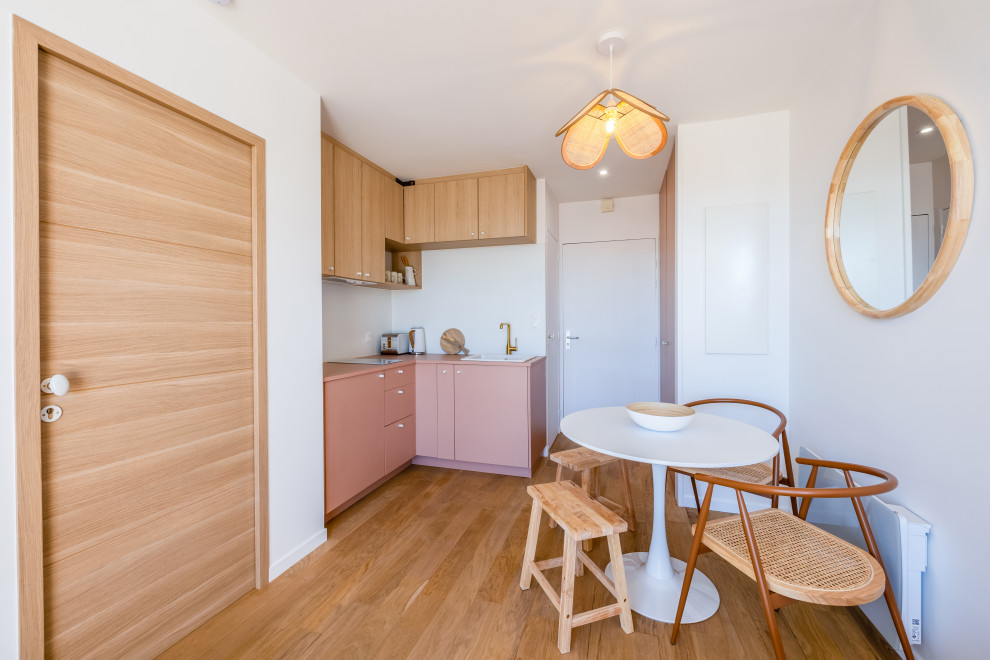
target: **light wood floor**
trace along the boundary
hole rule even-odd
[[[557,613],[536,583],[528,592],[519,589],[518,580],[531,502],[521,478],[413,466],[328,523],[329,542],[263,590],[249,593],[166,652],[162,657],[353,658],[556,658]],[[634,615],[635,633],[624,635],[615,618],[574,629],[570,658],[771,658],[773,653],[754,583],[712,553],[699,558],[699,568],[714,581],[722,597],[719,612],[707,621],[684,626],[676,646],[669,645],[670,626]],[[801,603],[780,609],[778,620],[788,658],[898,658],[857,608],[832,608]],[[633,463],[630,470],[640,525],[637,532],[621,535],[624,551],[648,549],[652,517],[652,475],[648,466]],[[676,506],[670,489],[667,493],[667,531],[673,556],[687,558],[694,512]],[[607,593],[588,572],[576,582],[575,612],[605,604]],[[561,555],[562,532],[543,527],[537,558]],[[618,500],[618,467],[613,464],[602,474],[603,491]],[[544,463],[533,482],[552,481],[555,465]],[[608,549],[599,541],[590,556],[604,567]],[[559,586],[559,568],[547,573]],[[555,451],[572,445],[559,437]]]

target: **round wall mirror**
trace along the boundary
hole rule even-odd
[[[932,96],[909,96],[892,99],[869,114],[853,133],[838,162],[830,187],[826,220],[826,246],[830,273],[841,295],[858,312],[876,318],[891,318],[911,312],[926,302],[943,283],[961,251],[969,223],[973,196],[973,164],[967,137],[957,115],[941,100]]]

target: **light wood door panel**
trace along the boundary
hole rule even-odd
[[[385,259],[385,232],[387,205],[387,190],[388,178],[378,170],[366,163],[362,163],[361,219],[362,243],[362,267],[364,280],[384,283]]]
[[[518,173],[481,177],[478,181],[478,221],[481,238],[486,239],[526,236],[526,173]]]
[[[322,136],[321,141],[321,220],[322,242],[322,275],[335,275],[334,220],[334,144]]]
[[[46,654],[62,657],[155,655],[256,584],[256,355],[255,156],[252,146],[202,122],[62,58],[42,52],[38,55],[40,360],[43,374],[67,374],[72,388],[65,397],[42,396],[42,404],[60,404],[65,414],[41,430],[41,473]]]
[[[458,179],[435,183],[435,240],[439,242],[446,241],[472,240],[478,238],[478,179]]]
[[[506,466],[529,467],[530,453],[528,425],[529,398],[527,369],[484,365],[462,365],[457,368],[454,380],[454,431],[456,460]]]
[[[404,201],[403,186],[394,180],[388,180],[387,185],[386,237],[386,239],[401,243],[405,243],[404,225]]]
[[[404,211],[405,243],[416,243],[433,242],[435,238],[435,228],[434,224],[435,212],[435,193],[434,184],[417,184],[404,187]]]
[[[334,228],[335,276],[359,279],[363,278],[363,246],[361,201],[362,185],[362,162],[339,147],[334,152]]]

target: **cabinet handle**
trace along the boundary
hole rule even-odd
[[[456,373],[459,374],[461,373],[461,370],[457,370]]]
[[[411,239],[408,235],[406,238],[407,241],[411,240]]]
[[[398,423],[398,428],[404,428],[404,424],[400,423],[399,425]]]
[[[405,392],[402,390],[398,390],[397,393],[399,395],[401,395]]]
[[[357,272],[357,276],[362,276],[363,273],[361,272]]]
[[[398,375],[399,374],[403,374],[404,372],[404,371],[400,369],[401,370],[397,370]]]
[[[385,377],[384,374],[378,374],[379,379],[380,378],[384,378]]]
[[[471,232],[470,235],[473,236],[476,234],[473,232]]]
[[[334,269],[333,265],[332,267],[331,265],[329,268],[330,271],[333,271]]]
[[[447,373],[447,370],[442,370],[442,373],[445,374]]]

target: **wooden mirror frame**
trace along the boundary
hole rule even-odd
[[[969,225],[974,193],[974,180],[972,156],[967,136],[959,119],[949,106],[939,98],[929,95],[895,97],[876,108],[859,124],[847,143],[838,161],[829,189],[825,228],[826,248],[829,270],[835,286],[848,304],[859,313],[875,318],[893,318],[912,312],[929,300],[947,278],[961,251]],[[860,297],[850,282],[842,261],[839,231],[841,206],[846,184],[857,154],[873,130],[885,116],[901,107],[913,107],[923,112],[933,120],[945,144],[950,167],[950,208],[945,235],[933,266],[918,289],[902,303],[889,309],[877,309]]]

